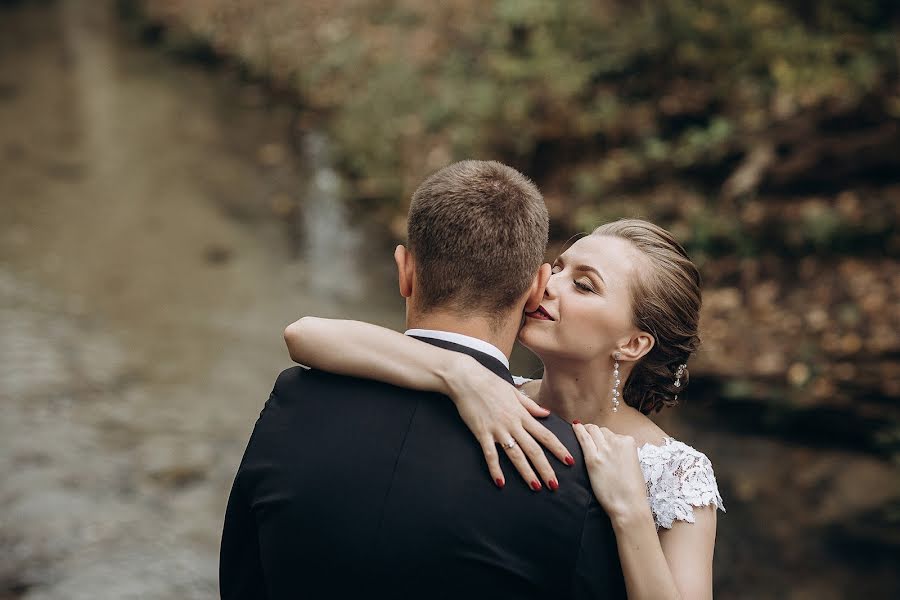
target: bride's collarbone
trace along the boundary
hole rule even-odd
[[[619,435],[627,435],[633,437],[638,448],[648,444],[659,446],[664,445],[671,437],[648,417],[630,406],[628,411],[608,423],[597,423],[598,426],[606,427],[611,431]],[[533,399],[538,399],[542,380],[538,379],[526,381],[517,387],[520,392]]]

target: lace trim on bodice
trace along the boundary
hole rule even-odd
[[[704,454],[687,445],[672,438],[667,438],[662,446],[646,444],[638,449],[639,460],[647,485],[648,499],[657,528],[671,528],[675,520],[679,520],[695,523],[694,508],[712,505],[725,512],[724,504],[718,489],[711,462]]]

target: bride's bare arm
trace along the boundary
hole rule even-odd
[[[300,364],[337,374],[368,378],[407,388],[450,394],[452,376],[481,366],[470,356],[436,347],[392,330],[360,321],[329,319],[314,317],[304,317],[286,327],[284,337],[291,359]]]
[[[547,416],[548,412],[468,355],[443,349],[386,328],[358,321],[304,317],[285,328],[284,337],[292,360],[304,365],[338,374],[368,378],[403,387],[446,394],[453,399],[462,418],[480,443],[493,480],[501,488],[505,483],[496,446],[514,438],[517,444],[504,450],[527,484],[533,488],[538,481],[535,469],[548,487],[554,489],[558,485],[555,474],[538,442],[568,465],[575,463],[571,455],[555,435],[536,420],[535,416]]]
[[[676,521],[670,529],[657,529],[647,496],[647,488],[641,468],[634,439],[591,424],[575,424],[574,429],[584,451],[586,464],[595,495],[611,519],[615,535],[629,600],[712,600],[712,564],[717,515],[713,506],[698,507],[693,510],[695,522]]]

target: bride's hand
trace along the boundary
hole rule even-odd
[[[595,496],[608,515],[614,519],[623,517],[636,511],[649,511],[646,483],[641,469],[635,439],[629,436],[615,434],[605,427],[601,428],[593,424],[582,425],[576,422],[573,427],[583,451],[586,465]]]
[[[548,488],[554,490],[558,488],[558,480],[541,446],[545,447],[561,461],[570,466],[574,464],[574,459],[558,438],[534,417],[547,417],[550,412],[473,360],[454,375],[448,382],[450,396],[456,405],[461,417],[480,443],[492,478],[498,487],[503,487],[505,480],[499,461],[498,444],[508,456],[528,486],[536,491],[542,489],[535,468]],[[504,446],[511,441],[516,442],[510,447]]]

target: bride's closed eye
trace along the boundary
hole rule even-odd
[[[598,291],[589,282],[587,283],[581,280],[574,280],[573,283],[575,287],[583,291],[596,293]]]
[[[583,278],[573,280],[573,285],[578,289],[582,291],[598,294],[599,293],[593,283],[586,277],[581,277]],[[554,264],[551,270],[551,275],[556,275],[562,273],[563,267],[558,264]]]

